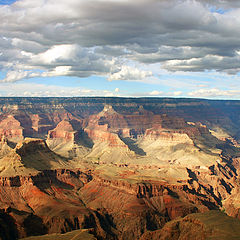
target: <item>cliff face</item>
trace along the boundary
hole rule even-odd
[[[59,122],[57,126],[52,130],[48,131],[47,142],[48,146],[53,150],[57,151],[57,149],[65,148],[64,149],[63,151],[67,152],[72,149],[75,142],[75,138],[77,131],[75,131],[70,121],[66,120],[61,120],[63,121]]]
[[[204,214],[210,210],[223,210],[230,216],[239,218],[239,184],[240,154],[237,137],[240,111],[238,102],[173,99],[148,99],[58,98],[28,98],[0,99],[0,227],[5,235],[13,238],[52,233],[62,233],[77,229],[87,229],[100,239],[154,239],[160,236],[164,239],[194,238],[194,232],[188,229],[205,229],[207,223],[188,214],[200,212]],[[208,230],[202,235],[196,235],[195,239],[211,236]],[[211,224],[209,228],[216,229]],[[228,222],[228,218],[223,219]]]
[[[8,139],[8,140],[16,143],[22,140],[23,140],[23,127],[21,127],[21,123],[11,115],[8,115],[0,121],[0,138],[4,138]]]
[[[185,99],[120,99],[110,98],[106,99],[102,98],[0,98],[0,108],[3,115],[1,118],[10,114],[18,121],[23,129],[23,133],[24,137],[46,137],[49,130],[53,130],[61,120],[74,118],[87,120],[92,114],[96,115],[102,111],[102,115],[99,120],[100,125],[108,124],[108,126],[113,132],[118,128],[119,134],[125,137],[135,137],[142,136],[145,130],[160,125],[164,128],[182,128],[186,125],[185,121],[190,122],[200,122],[207,125],[207,127],[215,131],[222,131],[233,136],[237,135],[239,131],[237,126],[239,122],[239,103],[236,101],[216,101]],[[103,110],[106,104],[112,107],[114,114],[108,114],[110,109]],[[85,121],[85,126],[91,124],[92,119]],[[189,134],[193,133],[196,129],[189,129]]]
[[[24,175],[23,176],[31,174],[35,174],[42,170],[51,169],[64,168],[68,168],[69,166],[67,161],[50,150],[47,145],[45,141],[41,139],[25,138],[24,140],[18,143],[14,149],[9,148],[9,152],[5,151],[6,154],[0,159],[0,176],[13,177],[20,175]]]
[[[44,171],[34,176],[27,176],[23,177],[19,176],[14,178],[1,177],[1,207],[8,216],[12,217],[15,221],[15,225],[20,238],[31,234],[35,235],[58,232],[64,232],[88,225],[88,227],[92,227],[92,225],[87,223],[93,216],[90,211],[85,208],[81,203],[81,202],[73,190],[82,187],[84,183],[89,182],[89,176],[80,172],[74,172],[65,170]],[[8,204],[10,200],[12,204]]]
[[[207,125],[209,127],[218,127],[223,128],[228,132],[232,134],[239,132],[238,127],[240,112],[239,105],[240,105],[239,101],[218,101],[214,100],[192,99],[150,98],[139,98],[135,99],[121,98],[0,98],[0,111],[3,113],[15,113],[19,111],[23,112],[25,111],[32,114],[40,114],[49,116],[49,120],[54,117],[55,120],[59,118],[63,119],[66,112],[70,112],[75,116],[79,116],[83,118],[89,117],[91,115],[101,112],[106,104],[112,105],[116,112],[125,115],[140,114],[148,112],[155,114],[166,114],[169,116],[173,116],[183,118],[187,121],[194,122],[200,122]]]

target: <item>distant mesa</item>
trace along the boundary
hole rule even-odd
[[[110,114],[108,115],[114,114],[118,114],[113,108],[111,105],[106,104],[105,106],[104,104],[104,109],[97,115],[101,116],[105,114]]]

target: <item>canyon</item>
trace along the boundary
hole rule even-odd
[[[130,239],[236,239],[240,238],[240,178],[240,141],[240,101],[208,100],[198,99],[144,98],[96,98],[0,98],[0,239],[117,239],[121,240]]]

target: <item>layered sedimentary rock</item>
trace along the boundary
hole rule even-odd
[[[117,168],[105,169],[99,166],[88,170],[85,173],[80,170],[45,170],[34,175],[7,177],[0,177],[0,207],[5,215],[14,220],[17,234],[21,237],[33,234],[35,228],[35,234],[59,233],[81,228],[93,228],[95,236],[101,237],[104,239],[137,239],[148,236],[142,233],[150,231],[155,235],[157,230],[163,228],[161,231],[166,231],[165,224],[170,221],[197,212],[206,212],[213,209],[219,209],[221,206],[221,198],[230,194],[226,188],[228,172],[226,168],[222,176],[216,174],[211,180],[214,184],[214,178],[218,179],[215,184],[216,189],[211,189],[212,185],[202,183],[203,174],[194,173],[189,170],[188,180],[177,183],[168,183],[155,177],[153,181],[146,177],[142,179],[138,172],[133,169],[130,171],[124,166]],[[169,234],[174,234],[173,229],[170,228]],[[179,234],[184,230],[180,227]]]
[[[222,101],[198,99],[185,99],[163,98],[130,98],[132,99],[124,98],[0,98],[0,111],[3,113],[7,113],[19,111],[24,112],[31,112],[31,114],[39,114],[50,115],[50,118],[55,115],[55,119],[59,117],[63,120],[63,115],[69,112],[75,116],[86,118],[93,114],[96,114],[101,111],[106,104],[110,104],[119,113],[125,115],[129,115],[142,112],[141,108],[155,114],[166,114],[169,116],[181,117],[190,122],[200,122],[206,124],[210,128],[214,130],[218,128],[224,129],[227,134],[235,135],[239,132],[238,128],[239,116],[240,116],[239,101]]]
[[[79,119],[71,119],[67,118],[69,119],[65,119],[58,123],[58,125],[54,129],[49,131],[48,134],[46,142],[50,148],[50,149],[63,156],[68,157],[85,156],[89,151],[89,150],[92,145],[92,141],[84,131],[82,128],[82,121]]]
[[[99,113],[95,115],[90,116],[90,118],[86,121],[84,131],[93,142],[94,143],[91,153],[86,157],[91,158],[96,160],[94,161],[100,161],[105,163],[114,162],[120,162],[124,163],[131,160],[134,156],[134,152],[129,149],[128,145],[123,142],[118,134],[119,128],[128,126],[123,116],[117,113],[112,107],[113,106],[106,105],[103,110]],[[118,129],[114,124],[119,125]]]
[[[1,208],[5,209],[5,213],[16,221],[15,225],[18,232],[18,237],[23,237],[29,235],[35,235],[58,232],[59,233],[75,229],[87,227],[88,218],[93,217],[90,211],[85,208],[73,190],[82,187],[84,183],[88,181],[88,175],[77,172],[66,171],[62,170],[58,171],[47,170],[34,176],[23,176],[16,179],[1,178],[2,183],[0,188],[2,193],[1,196]],[[10,200],[12,204],[8,204]],[[89,224],[89,228],[93,225]]]
[[[52,138],[51,139],[56,138],[65,139],[63,140],[74,142],[74,136],[76,132],[77,131],[74,131],[73,127],[69,121],[63,120],[57,125],[57,127],[56,128],[50,131],[49,130],[49,134],[48,138]]]
[[[41,139],[35,139],[27,138],[22,141],[18,143],[14,149],[10,149],[9,152],[4,155],[0,160],[0,176],[5,176],[14,177],[19,175],[23,175],[35,174],[40,171],[46,169],[67,168],[68,164],[66,160],[57,155],[49,149],[45,141]]]
[[[75,141],[75,136],[77,132],[77,131],[74,130],[73,127],[70,122],[66,120],[62,120],[53,130],[51,130],[48,132],[47,141],[48,146],[53,150],[54,150],[57,152],[58,149],[64,150],[62,151],[67,152],[72,149],[73,146]]]
[[[11,147],[8,145],[8,141],[7,141],[6,137],[2,136],[0,140],[0,158],[1,158],[6,155],[11,151]]]
[[[22,140],[23,138],[23,128],[18,120],[11,115],[7,115],[7,116],[3,118],[0,122],[0,138],[2,138],[4,137],[10,141],[16,143]]]
[[[0,226],[0,237],[6,236],[11,239],[50,233],[63,233],[78,229],[89,229],[96,239],[152,239],[160,237],[167,239],[217,237],[224,240],[229,231],[214,234],[219,230],[213,223],[209,225],[203,216],[208,216],[212,219],[218,218],[227,223],[238,224],[239,212],[239,185],[240,153],[238,145],[237,128],[239,111],[237,102],[214,102],[202,100],[144,99],[105,99],[99,98],[47,99],[10,99],[2,106],[0,97]],[[208,214],[208,210],[218,210],[213,215],[188,215],[194,213]],[[223,211],[237,219],[234,223],[219,211]],[[238,238],[237,229],[232,236]],[[199,228],[204,233],[199,235]],[[77,239],[76,235],[70,235]]]

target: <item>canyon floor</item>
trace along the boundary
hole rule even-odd
[[[0,239],[139,239],[182,239],[240,239],[240,182],[239,178],[240,162],[240,129],[240,101],[215,101],[196,99],[171,99],[149,98],[140,99],[110,98],[0,98]]]

